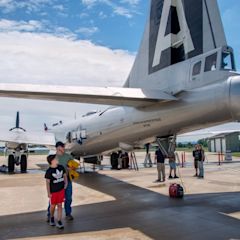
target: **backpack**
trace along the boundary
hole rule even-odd
[[[172,198],[183,198],[184,194],[184,190],[182,186],[179,184],[174,183],[170,185],[169,188],[169,196]]]

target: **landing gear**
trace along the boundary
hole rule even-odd
[[[144,166],[145,168],[148,167],[152,167],[153,163],[152,165],[151,154],[149,152],[150,144],[148,143],[149,144],[145,144],[146,154],[144,162]]]
[[[15,164],[15,159],[14,155],[9,155],[8,158],[8,173],[12,174],[13,172],[14,174]]]
[[[176,135],[164,138],[158,138],[156,139],[159,147],[164,155],[167,156],[175,153],[176,147],[176,136],[174,136]]]
[[[27,152],[23,152],[8,150],[7,154],[8,166],[8,173],[12,174],[13,172],[14,174],[15,166],[20,166],[20,169],[21,173],[26,173],[27,171],[27,160],[28,154]]]
[[[177,153],[175,153],[176,147],[176,136],[171,136],[173,137],[164,138],[166,139],[161,138],[157,138],[157,142],[159,146],[159,147],[164,155],[169,159],[170,170],[169,175],[169,179],[176,178],[178,178],[177,173],[177,169],[176,160],[177,158],[179,162],[179,158]],[[173,173],[174,175],[171,174]]]
[[[25,155],[21,155],[20,164],[21,173],[26,173],[27,171],[27,156]]]

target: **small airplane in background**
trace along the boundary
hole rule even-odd
[[[103,153],[117,148],[132,149],[140,145],[155,142],[166,152],[175,150],[176,135],[228,122],[240,121],[240,74],[236,72],[233,50],[227,43],[217,2],[216,0],[152,0],[150,6],[150,12],[139,51],[136,57],[135,62],[127,80],[123,87],[116,88],[106,87],[86,87],[53,85],[9,84],[0,83],[0,96],[22,98],[112,105],[103,111],[88,114],[70,123],[64,123],[52,128],[49,132],[53,133],[56,139],[66,143],[66,147],[75,157],[94,158],[98,159]]]
[[[20,119],[19,112],[17,112],[16,118],[16,122],[15,127],[12,128],[5,132],[6,131],[1,131],[0,137],[0,141],[6,142],[5,143],[5,148],[4,150],[7,157],[8,163],[8,171],[9,173],[13,173],[15,169],[15,165],[19,166],[20,164],[20,169],[23,174],[27,171],[27,163],[29,151],[29,147],[31,144],[40,145],[51,146],[55,144],[55,139],[53,134],[51,134],[43,132],[33,132],[31,131],[27,132],[24,128],[20,127]]]

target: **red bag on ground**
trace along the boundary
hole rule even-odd
[[[183,187],[179,184],[174,183],[173,185],[172,183],[169,187],[169,196],[172,198],[183,198],[184,194],[184,192]]]

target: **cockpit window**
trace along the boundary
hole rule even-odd
[[[233,64],[234,66],[232,59],[233,61],[232,54],[228,52],[223,52],[222,55],[222,69],[227,70],[233,70],[234,68],[234,67]]]
[[[214,71],[217,69],[217,53],[215,53],[211,55],[207,57],[206,56],[205,67],[205,72]]]
[[[201,61],[197,62],[193,67],[192,76],[195,76],[200,74],[201,70]]]

